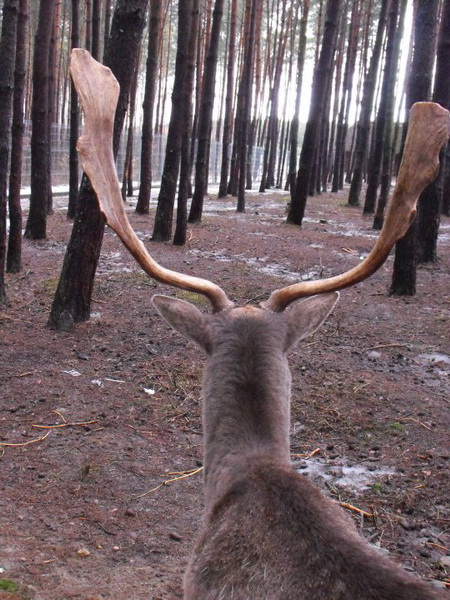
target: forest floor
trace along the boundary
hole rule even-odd
[[[158,316],[149,299],[156,292],[171,293],[209,308],[205,300],[158,285],[144,275],[110,229],[106,233],[95,285],[92,319],[68,333],[52,332],[46,324],[71,228],[58,197],[59,209],[49,218],[47,242],[24,241],[24,269],[20,274],[7,276],[9,307],[0,312],[0,589],[0,599],[81,600],[176,600],[182,597],[182,575],[202,517],[202,472],[181,478],[202,465],[200,382],[203,358],[197,348],[174,333]],[[340,302],[325,326],[290,357],[293,379],[291,449],[299,469],[316,480],[336,501],[349,503],[358,510],[349,510],[364,536],[390,553],[392,559],[429,580],[449,581],[450,545],[450,405],[450,219],[443,219],[439,246],[440,262],[418,269],[418,295],[406,298],[388,297],[393,258],[371,279],[342,293]],[[359,209],[347,207],[345,193],[310,199],[302,229],[285,224],[286,194],[273,192],[247,195],[247,213],[236,215],[234,200],[208,200],[203,223],[191,227],[187,247],[150,243],[151,219],[136,215],[129,206],[130,221],[154,257],[167,267],[208,278],[219,284],[236,302],[261,301],[268,292],[300,278],[331,276],[355,266],[373,245],[376,234]]]

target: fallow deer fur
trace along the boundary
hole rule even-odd
[[[383,264],[396,241],[403,237],[415,215],[418,196],[436,174],[440,149],[449,136],[449,113],[435,103],[416,103],[411,110],[402,162],[382,231],[374,247],[366,259],[345,273],[317,281],[299,282],[275,290],[261,306],[237,308],[220,287],[210,281],[164,268],[151,257],[131,227],[124,209],[112,151],[114,114],[118,96],[118,85],[110,70],[96,62],[85,50],[72,50],[71,71],[85,114],[85,131],[77,143],[85,172],[91,181],[107,224],[115,231],[144,270],[156,280],[204,295],[212,302],[213,314],[204,314],[187,302],[157,295],[153,301],[162,316],[179,332],[199,345],[207,354],[203,383],[203,418],[205,442],[205,513],[203,525],[185,577],[185,600],[429,600],[439,597],[439,592],[381,556],[359,537],[349,518],[311,483],[292,469],[289,460],[290,373],[287,362],[287,352],[318,328],[337,302],[337,291],[366,279]]]

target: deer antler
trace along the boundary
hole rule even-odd
[[[382,229],[375,245],[369,255],[356,267],[342,274],[327,279],[297,283],[275,290],[262,306],[275,312],[281,312],[291,303],[299,298],[338,290],[352,286],[367,278],[380,268],[387,258],[394,244],[405,235],[416,214],[416,205],[421,192],[435,178],[439,164],[438,158],[440,149],[450,135],[450,125],[449,112],[436,103],[421,102],[413,105],[410,112],[407,136],[402,161],[397,180]]]
[[[119,92],[119,85],[110,70],[93,59],[86,50],[74,49],[71,56],[70,70],[85,114],[85,130],[78,142],[78,148],[84,169],[96,192],[101,211],[107,224],[114,230],[145,272],[158,281],[207,296],[216,312],[232,307],[232,303],[220,287],[207,280],[179,273],[162,267],[150,256],[130,225],[124,209],[112,149],[114,115]],[[261,306],[274,312],[281,312],[291,303],[299,298],[338,290],[352,286],[373,274],[385,261],[395,243],[405,235],[416,214],[416,204],[421,192],[435,177],[439,163],[438,158],[440,149],[450,135],[450,125],[449,112],[436,103],[423,102],[414,104],[411,109],[403,157],[397,181],[380,235],[370,254],[356,267],[340,275],[322,280],[297,283],[275,290]]]
[[[93,59],[87,51],[80,49],[73,49],[71,55],[70,71],[85,114],[85,127],[83,135],[79,138],[77,148],[81,158],[83,167],[96,193],[101,211],[108,226],[115,231],[130,252],[147,274],[158,281],[207,296],[216,312],[234,306],[221,288],[207,280],[179,273],[165,268],[158,264],[150,255],[131,227],[125,212],[116,171],[112,148],[114,118],[119,92],[119,84],[110,70]]]

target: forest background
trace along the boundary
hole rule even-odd
[[[22,216],[20,195],[23,184],[30,187],[30,202],[24,237],[45,240],[47,218],[52,212],[54,184],[69,185],[68,217],[76,221],[50,320],[53,326],[63,328],[89,317],[91,289],[101,241],[103,224],[86,218],[86,181],[81,184],[76,145],[82,119],[68,70],[71,47],[83,47],[112,68],[123,87],[116,122],[115,141],[124,199],[137,193],[136,212],[149,214],[152,184],[160,185],[154,217],[152,240],[185,244],[187,223],[201,221],[203,200],[211,183],[219,184],[218,197],[237,196],[237,212],[245,212],[245,190],[258,186],[260,193],[275,186],[290,191],[287,221],[301,226],[308,197],[349,186],[348,203],[357,207],[362,202],[364,214],[374,214],[373,228],[381,228],[392,179],[395,175],[406,134],[409,108],[414,101],[433,100],[449,107],[450,8],[448,0],[344,0],[290,1],[161,0],[124,2],[64,0],[37,2],[4,0],[2,8],[0,103],[0,300],[7,303],[4,272],[19,272],[21,265]],[[449,214],[450,183],[449,162],[444,149],[437,181],[425,191],[419,205],[419,217],[407,238],[397,245],[391,293],[414,294],[416,263],[437,261],[436,245],[441,213]],[[96,247],[87,257],[81,248],[89,243]]]
[[[282,281],[332,276],[360,263],[383,221],[385,203],[397,171],[411,103],[434,99],[449,108],[450,1],[347,0],[299,1],[174,0],[60,1],[2,0],[1,7],[0,76],[0,399],[0,587],[1,600],[127,597],[166,600],[182,599],[182,575],[202,513],[201,361],[195,352],[164,326],[149,305],[149,294],[165,289],[141,274],[113,232],[106,230],[88,182],[82,176],[75,145],[83,122],[67,70],[71,47],[84,47],[112,69],[121,86],[114,141],[127,215],[156,260],[176,270],[210,276],[226,286],[237,303],[261,300]],[[336,501],[350,504],[363,534],[398,561],[441,587],[449,587],[448,396],[450,369],[448,231],[450,161],[443,148],[439,176],[420,198],[419,216],[404,243],[397,244],[392,278],[385,293],[392,260],[366,283],[346,291],[338,308],[319,335],[292,357],[293,393],[291,450],[306,471],[326,470],[325,489]],[[364,486],[353,488],[337,483],[345,472],[362,473]],[[176,294],[205,308],[198,299],[181,291]]]

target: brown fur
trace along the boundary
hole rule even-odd
[[[290,374],[286,356],[288,350],[317,329],[335,305],[337,293],[310,298],[281,313],[275,314],[256,308],[236,308],[213,315],[204,315],[194,307],[183,301],[157,296],[154,303],[163,316],[175,329],[201,346],[207,354],[203,383],[203,420],[205,440],[205,511],[204,522],[185,576],[185,600],[429,600],[440,597],[437,591],[383,557],[359,536],[347,515],[305,478],[291,468],[289,457]]]

